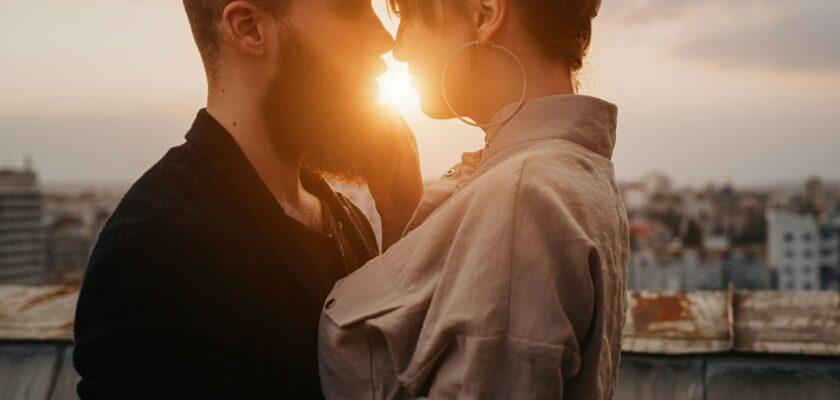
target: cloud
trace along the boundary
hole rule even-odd
[[[685,56],[738,67],[765,67],[781,69],[810,70],[833,70],[840,71],[840,23],[840,3],[799,10],[790,10],[771,23],[755,27],[723,33],[711,33],[690,41],[676,49],[678,54]]]
[[[840,71],[840,22],[840,0],[805,0],[799,1],[779,0],[627,0],[620,3],[604,5],[615,8],[618,23],[631,27],[644,29],[667,25],[681,27],[681,39],[676,43],[674,51],[677,56],[727,66],[745,68],[768,68],[790,70],[819,70]]]
[[[681,18],[691,14],[704,11],[722,4],[737,4],[730,1],[716,0],[625,0],[620,3],[612,4],[607,4],[603,7],[612,7],[618,10],[622,17],[623,22],[634,24],[646,24],[669,21]],[[751,2],[757,0],[746,0]]]

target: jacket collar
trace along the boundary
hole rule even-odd
[[[616,141],[617,107],[613,104],[594,97],[579,95],[555,95],[528,100],[513,118],[501,126],[490,128],[486,135],[485,160],[502,150],[525,142],[549,139],[562,139],[582,146],[608,159],[612,157]],[[508,116],[516,109],[517,105],[513,104],[502,108],[491,120],[491,124],[500,121]]]
[[[186,139],[208,163],[216,176],[222,181],[235,202],[267,229],[272,230],[294,226],[302,227],[302,225],[288,216],[269,190],[229,132],[203,108],[198,114],[191,128],[186,135]],[[304,170],[301,174],[302,184],[314,194],[329,204],[332,210],[342,210],[346,209],[332,188],[320,175]]]

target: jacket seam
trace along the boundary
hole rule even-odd
[[[512,221],[512,230],[513,234],[511,238],[508,265],[508,277],[507,281],[508,287],[506,313],[505,331],[509,333],[510,327],[511,304],[512,288],[512,276],[516,239],[517,225],[519,204],[519,200],[521,189],[522,179],[526,165],[530,159],[530,157],[526,157],[521,166],[517,180],[517,185],[514,198]]]
[[[506,146],[502,148],[498,148],[483,159],[482,162],[483,163],[491,159],[525,145],[532,146],[535,142],[552,141],[558,141],[571,144],[590,153],[597,155],[600,158],[612,162],[612,159],[594,150],[566,138],[554,137],[547,138],[539,138],[527,140]]]

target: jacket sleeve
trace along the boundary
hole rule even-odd
[[[592,272],[598,268],[597,252],[580,227],[577,219],[550,185],[522,185],[519,189],[514,214],[509,273],[509,293],[499,295],[499,302],[507,302],[507,329],[503,334],[487,337],[464,336],[456,338],[456,345],[443,355],[430,383],[428,399],[561,399],[569,382],[580,372],[582,344],[591,328],[596,298]]]
[[[225,399],[245,397],[237,376],[237,348],[231,340],[231,326],[237,323],[226,318],[224,299],[217,273],[221,262],[209,240],[196,233],[187,232],[183,229],[122,224],[109,229],[101,235],[88,266],[77,308],[75,331],[74,365],[82,378],[77,388],[81,399],[188,398]]]

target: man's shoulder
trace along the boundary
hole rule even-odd
[[[219,218],[214,218],[209,191],[196,168],[187,147],[183,145],[169,150],[166,155],[146,172],[128,191],[100,233],[91,255],[86,271],[83,290],[88,296],[92,293],[98,293],[98,288],[106,282],[129,280],[136,282],[130,289],[144,288],[151,292],[147,286],[163,280],[176,284],[189,282],[184,277],[203,269],[205,280],[217,276],[210,274],[215,270],[208,267],[212,262],[218,265],[227,259],[227,242],[220,232],[226,232],[220,225]]]
[[[193,150],[186,143],[171,149],[136,181],[124,196],[106,224],[100,236],[100,240],[135,234],[142,234],[158,232],[177,236],[181,238],[204,229],[214,220],[208,217],[215,213],[214,183],[207,173],[202,170],[201,162]],[[146,240],[155,240],[160,235],[152,235]]]
[[[208,173],[207,168],[202,165],[200,158],[187,142],[179,146],[171,148],[164,156],[141,176],[131,187],[121,201],[114,213],[114,217],[129,218],[141,220],[152,218],[156,215],[176,213],[188,216],[190,211],[202,211],[202,207],[208,204],[206,200],[213,197],[215,184]]]

